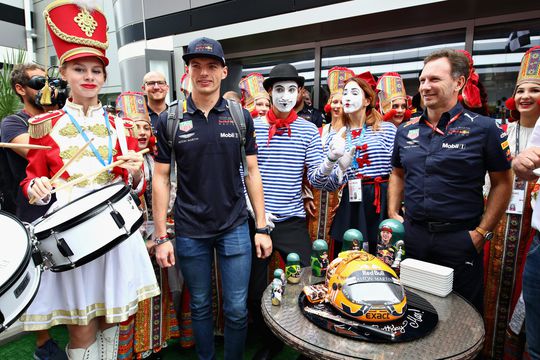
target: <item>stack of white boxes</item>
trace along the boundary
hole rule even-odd
[[[409,287],[424,291],[438,296],[445,297],[452,291],[453,283],[453,269],[451,268],[438,265],[414,259],[408,258],[401,262],[400,269],[400,278],[403,285]]]

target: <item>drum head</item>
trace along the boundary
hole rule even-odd
[[[13,275],[17,273],[20,267],[26,263],[30,256],[29,236],[26,229],[22,223],[13,216],[4,212],[0,212],[0,225],[1,233],[0,238],[2,243],[8,245],[3,247],[0,253],[0,289],[11,279]]]
[[[92,214],[92,212],[106,206],[107,201],[116,201],[117,197],[124,196],[129,190],[123,182],[119,182],[102,188],[89,193],[61,207],[37,220],[34,224],[34,233],[39,240],[41,233],[46,232],[61,225],[69,223],[77,223],[82,218]]]

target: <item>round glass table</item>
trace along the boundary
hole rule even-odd
[[[271,304],[271,285],[265,290],[262,301],[262,314],[267,324],[272,331],[287,344],[304,355],[316,359],[415,359],[472,359],[481,351],[484,339],[485,332],[482,318],[473,306],[456,293],[452,293],[444,298],[413,289],[414,292],[428,300],[436,309],[439,317],[439,321],[434,330],[428,335],[420,339],[408,342],[396,343],[374,343],[355,340],[333,334],[321,329],[304,317],[298,305],[298,298],[303,286],[319,282],[324,279],[312,276],[310,268],[303,268],[300,283],[296,284],[287,284],[281,305],[275,306]]]

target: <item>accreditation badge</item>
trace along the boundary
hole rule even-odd
[[[527,181],[515,177],[514,179],[511,198],[507,209],[506,213],[513,214],[522,215],[523,213],[525,197],[525,190],[527,185]]]
[[[353,179],[348,181],[349,198],[349,202],[361,202],[362,200],[362,180],[360,179]]]

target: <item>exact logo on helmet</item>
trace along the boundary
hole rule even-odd
[[[390,320],[390,314],[386,311],[382,311],[384,312],[368,312],[366,315],[366,319],[369,321],[377,321]]]

